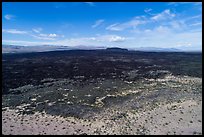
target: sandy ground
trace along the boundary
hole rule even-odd
[[[147,111],[143,113],[139,114],[138,118],[137,123],[141,123],[144,127],[145,128],[149,130],[149,134],[153,135],[160,134],[182,134],[186,135],[191,134],[201,134],[202,132],[202,102],[198,102],[189,100],[181,103],[174,103],[161,106],[151,111]]]
[[[108,110],[102,114],[97,114],[91,119],[81,119],[70,117],[65,118],[58,116],[54,116],[44,113],[37,113],[30,115],[22,115],[17,113],[16,110],[12,110],[8,108],[6,111],[2,111],[2,133],[6,135],[11,134],[15,135],[34,134],[65,134],[69,135],[74,134],[152,134],[180,134],[184,135],[189,134],[202,134],[202,101],[185,100],[179,103],[175,103],[160,105],[152,110],[147,110],[142,112],[126,111],[125,113],[126,115],[116,120],[113,120],[113,117],[117,116],[116,111],[112,112],[107,115],[106,114],[110,110]],[[121,113],[124,110],[120,110]]]

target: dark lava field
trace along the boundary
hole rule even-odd
[[[51,114],[67,116],[82,116],[88,112],[98,110],[102,106],[109,106],[110,104],[119,103],[131,97],[131,95],[114,97],[113,94],[119,94],[119,91],[131,89],[135,84],[139,85],[141,80],[162,78],[169,73],[176,76],[182,76],[202,77],[202,53],[187,53],[153,52],[120,51],[94,50],[72,50],[70,51],[59,51],[36,53],[6,54],[2,54],[2,75],[3,73],[2,82],[3,106],[15,107],[24,103],[32,103],[22,113],[32,114],[35,111],[42,111],[44,110]],[[108,96],[104,99],[100,99],[105,96]]]
[[[135,80],[146,78],[155,78],[162,77],[164,73],[162,72],[155,73],[151,73],[151,71],[164,70],[170,71],[175,75],[185,75],[197,77],[202,77],[202,53],[184,53],[180,52],[176,53],[160,52],[135,52],[131,51],[121,52],[103,51],[76,50],[72,51],[57,51],[40,53],[2,54],[2,72],[3,76],[2,81],[3,88],[2,90],[2,94],[7,94],[12,93],[8,90],[30,84],[33,85],[39,85],[44,83],[43,79],[69,79],[81,84],[86,84],[89,80],[104,79],[117,79],[130,81]]]

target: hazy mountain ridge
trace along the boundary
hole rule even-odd
[[[56,46],[50,45],[34,46],[27,46],[11,45],[2,45],[2,53],[18,53],[33,52],[43,52],[48,51],[63,50],[69,50],[70,48],[71,47],[63,46]]]
[[[166,48],[148,47],[142,47],[138,48],[130,49],[115,47],[107,47],[103,46],[97,47],[90,46],[80,45],[74,47],[70,46],[54,45],[45,45],[33,46],[29,46],[11,45],[4,45],[6,44],[2,45],[2,53],[19,53],[36,52],[44,52],[51,51],[68,50],[98,50],[115,51],[136,51],[153,52],[186,52],[184,51],[179,49],[173,48]],[[202,52],[196,50],[192,52]]]

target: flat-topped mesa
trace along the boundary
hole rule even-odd
[[[115,47],[110,47],[112,48],[106,48],[107,51],[128,51],[128,49]]]

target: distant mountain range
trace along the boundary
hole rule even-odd
[[[96,47],[90,46],[80,45],[73,47],[69,46],[55,45],[48,45],[32,46],[28,46],[10,45],[2,45],[2,53],[19,53],[36,52],[41,52],[52,51],[69,50],[99,50],[116,51],[135,51],[153,52],[182,52],[184,51],[174,48],[166,48],[148,47],[142,47],[133,49],[129,49],[114,47],[107,48],[105,47]]]
[[[26,46],[10,45],[2,45],[2,53],[17,53],[32,52],[40,52],[49,51],[58,50],[62,50],[69,49],[69,47],[63,46],[52,46],[48,45],[36,46]]]
[[[80,45],[73,47],[69,46],[55,45],[47,45],[31,46],[27,46],[11,45],[2,45],[2,53],[19,53],[36,52],[41,52],[52,51],[69,50],[84,50],[82,49],[86,50],[99,49],[105,49],[105,47],[96,47],[90,46]]]
[[[141,48],[137,48],[134,50],[140,51],[153,52],[180,52],[183,51],[175,48],[164,48],[150,47],[139,47]]]
[[[128,49],[115,47],[110,47],[112,48],[106,48],[106,51],[120,51],[125,52],[123,51],[128,51]]]

